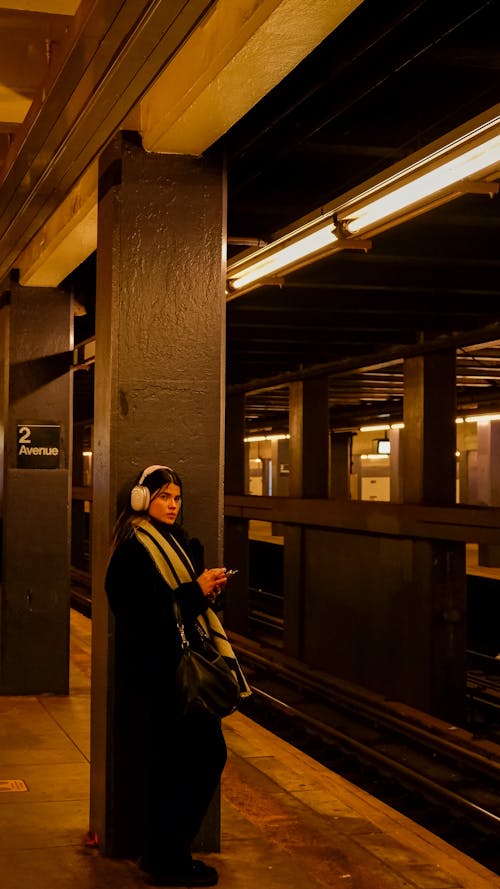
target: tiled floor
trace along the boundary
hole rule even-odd
[[[380,889],[500,889],[500,878],[302,754],[238,713],[224,721],[229,757],[222,784],[222,853],[205,857],[218,868],[223,889]],[[0,889],[123,889],[145,885],[134,863],[105,859],[96,849],[86,846],[88,823],[90,622],[76,613],[72,617],[71,695],[67,697],[44,695],[37,697],[0,697]],[[20,792],[4,789],[7,778],[24,781],[28,789]]]

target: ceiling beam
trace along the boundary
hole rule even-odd
[[[0,176],[0,281],[15,266],[20,252],[47,220],[96,158],[140,97],[151,85],[177,50],[213,4],[215,0],[171,0],[167,5],[159,0],[145,4],[142,0],[82,0],[71,24],[67,39],[61,50],[59,63],[53,65],[38,98],[33,104],[22,126],[18,129]]]
[[[69,15],[61,14],[46,14],[50,12],[64,13],[66,6],[63,2],[57,4],[29,3],[2,3],[0,7],[0,119],[2,132],[13,134],[17,128],[24,120],[41,82],[47,75],[55,50],[64,38],[71,19]],[[55,8],[51,10],[41,8],[48,5]],[[2,150],[2,158],[7,153]]]
[[[220,0],[201,27],[191,35],[141,104],[142,134],[144,147],[150,151],[199,155],[219,138],[306,57],[360,5],[361,0],[307,0],[265,0],[249,3]]]
[[[67,226],[65,209],[57,213],[58,201],[74,187],[76,194],[66,197],[66,206],[81,205],[81,196],[75,183],[131,111],[147,150],[200,154],[283,77],[360,4],[361,0],[311,0],[305,11],[302,0],[208,0],[184,0],[171,3],[168,17],[160,0],[150,4],[132,0],[122,3],[84,0],[71,28],[57,75],[46,89],[46,101],[36,103],[16,139],[3,180],[0,208],[0,279],[14,265],[21,267],[24,280],[56,283],[60,268],[69,274],[72,243],[81,248],[76,227],[63,248],[58,238]],[[85,224],[85,255],[97,247],[89,242],[96,210],[89,207],[89,224]],[[75,250],[73,269],[82,261],[81,249]],[[55,212],[61,218],[49,222],[50,215]],[[141,106],[134,104],[145,93]],[[49,240],[54,233],[56,238],[52,246]],[[279,60],[275,48],[279,41]]]
[[[44,13],[70,15],[74,15],[80,4],[80,0],[2,0],[2,10],[15,10],[23,12],[36,13]]]
[[[20,284],[26,286],[55,287],[63,280],[95,250],[97,239],[98,164],[94,163],[55,212],[20,254],[17,264]]]
[[[448,335],[440,335],[433,339],[413,344],[386,348],[372,354],[366,354],[310,366],[294,371],[285,372],[268,377],[230,385],[227,388],[228,394],[247,393],[257,393],[296,381],[327,375],[342,375],[351,373],[355,370],[376,370],[404,359],[447,349],[463,347],[500,338],[500,322],[495,322],[480,329]]]

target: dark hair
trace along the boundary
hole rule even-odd
[[[144,469],[137,476],[127,495],[127,500],[124,507],[118,517],[114,527],[112,549],[116,548],[125,539],[132,534],[133,526],[143,519],[147,510],[138,512],[132,508],[130,497],[131,489],[139,483],[150,490],[151,498],[165,485],[174,484],[178,486],[182,495],[182,480],[176,471],[170,467],[161,467],[152,471],[142,479]],[[176,522],[182,526],[183,518],[183,508],[181,499],[181,508]]]
[[[177,485],[180,489],[182,496],[182,482],[180,477],[176,471],[170,467],[163,467],[154,470],[147,475],[142,482],[143,486],[147,487],[152,495],[156,494],[164,485],[173,484]],[[143,473],[141,473],[134,484],[138,484]]]

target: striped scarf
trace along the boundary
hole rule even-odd
[[[144,546],[161,576],[168,586],[174,590],[183,583],[191,582],[196,579],[194,568],[188,555],[172,534],[167,540],[148,519],[143,519],[138,523],[134,525],[134,532],[139,542]],[[251,690],[242,671],[235,654],[219,619],[213,610],[209,607],[203,614],[198,615],[197,620],[204,632],[208,635],[217,651],[226,661],[238,680],[241,698],[251,696]]]

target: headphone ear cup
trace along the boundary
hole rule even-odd
[[[132,488],[131,495],[131,506],[134,511],[142,512],[148,509],[150,501],[150,491],[145,485],[137,485]]]

